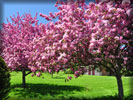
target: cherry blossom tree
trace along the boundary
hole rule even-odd
[[[81,17],[84,15],[84,11],[81,11],[83,10],[79,8],[80,4],[81,3],[75,2],[67,2],[65,6],[65,2],[62,2],[60,3],[64,3],[64,5],[57,8],[60,10],[60,11],[54,14],[50,13],[49,17],[48,15],[41,14],[39,15],[50,21],[47,25],[42,24],[42,25],[39,26],[40,30],[40,34],[45,34],[38,38],[39,37],[34,38],[32,45],[33,44],[34,45],[33,56],[31,62],[31,68],[36,71],[37,69],[41,70],[42,69],[51,73],[54,69],[57,72],[62,69],[70,68],[75,71],[75,77],[79,76],[81,73],[82,75],[85,70],[85,68],[81,68],[81,65],[88,65],[88,63],[90,63],[91,54],[89,52],[88,47],[90,39],[89,31],[87,35],[86,33],[88,28],[87,24],[89,24],[84,21],[84,17]],[[57,18],[58,16],[59,20],[54,23],[53,24],[52,19]],[[78,67],[75,68],[75,64],[78,64]],[[71,7],[74,6],[74,7],[72,10]],[[90,54],[90,58],[89,56]]]
[[[95,58],[96,62],[94,62],[94,64],[103,65],[106,69],[114,74],[117,80],[118,88],[118,93],[120,100],[124,97],[123,87],[122,82],[122,76],[126,71],[130,69],[131,71],[133,64],[132,66],[133,47],[132,49],[133,37],[133,30],[132,32],[133,24],[132,26],[133,18],[133,8],[132,8],[130,0],[120,0],[115,2],[106,0],[104,2],[100,2],[97,4],[93,4],[93,8],[91,8],[96,10],[94,11],[93,13],[96,13],[95,11],[98,11],[96,12],[98,13],[94,15],[97,16],[98,16],[95,23],[94,28],[94,30],[96,30],[91,36],[91,42],[89,46],[89,51],[90,49],[91,53],[95,55]],[[98,10],[97,8],[98,6]]]
[[[93,65],[101,65],[107,70],[113,73],[117,79],[118,87],[118,94],[120,99],[122,99],[124,95],[123,93],[122,76],[125,71],[130,68],[131,70],[132,54],[133,49],[132,46],[132,27],[133,27],[132,23],[133,15],[132,16],[133,9],[130,0],[119,0],[115,1],[103,0],[96,1],[96,3],[89,3],[89,5],[85,4],[84,0],[78,0],[75,2],[71,0],[64,2],[58,1],[55,6],[57,6],[59,10],[57,13],[48,15],[41,14],[39,15],[50,21],[46,28],[43,29],[44,25],[40,26],[43,34],[48,34],[39,38],[35,38],[33,43],[35,46],[35,53],[33,53],[34,57],[36,54],[36,58],[34,61],[35,63],[31,66],[38,66],[38,68],[51,72],[50,69],[54,68],[59,70],[63,68],[71,68],[75,73],[75,77],[79,76],[86,70],[80,66]],[[58,20],[54,23],[51,21],[58,16]],[[79,65],[75,68],[74,64]],[[45,47],[45,49],[42,48]]]
[[[17,16],[12,17],[10,16],[12,23],[7,20],[8,21],[7,24],[5,23],[2,24],[2,30],[3,40],[2,38],[3,46],[2,44],[3,51],[2,55],[9,68],[13,71],[16,70],[21,70],[23,74],[23,86],[25,89],[25,76],[29,74],[31,72],[30,70],[28,66],[30,55],[33,48],[32,49],[32,45],[29,45],[31,41],[32,41],[35,36],[39,35],[38,25],[37,14],[33,19],[31,15],[32,14],[25,14],[21,16],[20,16],[18,12]],[[25,71],[27,70],[30,71],[30,72],[26,73]]]

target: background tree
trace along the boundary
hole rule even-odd
[[[26,87],[25,82],[25,76],[28,75],[31,71],[30,68],[28,67],[29,59],[32,49],[32,45],[28,45],[39,32],[38,27],[38,20],[36,20],[37,16],[36,18],[37,15],[33,18],[32,19],[31,14],[25,14],[21,16],[18,13],[17,17],[10,17],[12,22],[12,23],[7,20],[8,21],[7,24],[5,23],[2,24],[2,28],[3,42],[3,50],[2,55],[9,68],[13,71],[22,71],[22,80],[24,89]],[[29,73],[24,72],[27,70],[27,71],[30,71]]]

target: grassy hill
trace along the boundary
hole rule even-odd
[[[65,82],[65,79],[68,75],[69,74],[65,74],[61,72],[58,74],[54,74],[54,76],[52,79],[50,74],[45,73],[40,77],[35,77],[37,76],[32,77],[30,73],[26,78],[27,88],[25,89],[23,89],[21,85],[22,81],[22,77],[20,72],[16,73],[17,72],[12,72],[11,75],[11,91],[9,94],[9,99],[7,100],[61,100],[59,99],[66,100],[108,100],[117,99],[117,94],[118,90],[117,89],[117,85],[115,77],[111,76],[93,76],[85,75],[78,78],[77,79],[73,78],[69,82]],[[133,91],[132,83],[133,77],[123,77],[124,93],[126,97],[125,100],[128,99],[133,99],[132,97],[133,94],[132,89]],[[69,76],[74,76],[71,74],[70,73]]]

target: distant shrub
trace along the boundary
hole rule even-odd
[[[71,69],[67,69],[63,72],[66,74],[74,74],[74,73]]]
[[[8,95],[7,97],[9,90],[10,92],[10,76],[9,71],[3,59],[0,57],[0,100],[4,100],[7,99]]]

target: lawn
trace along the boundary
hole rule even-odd
[[[69,75],[61,72],[58,74],[54,74],[54,76],[55,77],[51,78],[51,75],[46,73],[39,77],[34,76],[32,78],[30,73],[26,78],[27,88],[25,89],[24,90],[21,86],[22,80],[21,76],[22,77],[20,72],[12,72],[11,75],[11,90],[9,94],[9,99],[7,100],[60,100],[58,99],[67,100],[77,100],[81,99],[86,100],[90,99],[93,100],[109,100],[116,99],[117,91],[117,85],[115,77],[111,76],[93,76],[85,75],[76,79],[74,78],[68,82],[65,82],[65,78]],[[132,88],[131,85],[133,78],[129,77],[123,77],[124,93],[127,98],[128,95],[128,98],[132,98],[131,93],[133,96],[133,91],[132,93],[133,87]]]

